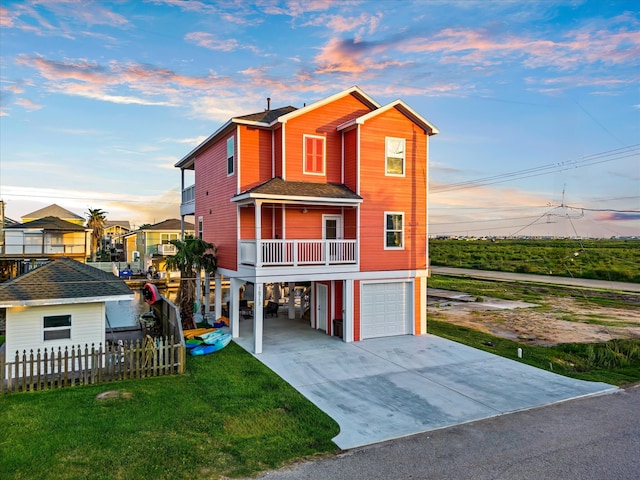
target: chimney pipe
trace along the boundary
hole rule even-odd
[[[267,111],[270,111],[270,104],[271,98],[269,97],[267,97]]]

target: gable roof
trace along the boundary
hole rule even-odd
[[[344,130],[357,124],[363,124],[368,120],[388,111],[393,108],[395,108],[424,130],[429,135],[435,135],[440,131],[432,124],[401,100],[399,99],[359,117],[351,120],[342,124],[337,127],[338,131]]]
[[[135,296],[126,283],[112,274],[68,258],[63,257],[54,260],[30,272],[0,284],[0,308],[20,306],[33,306],[99,302],[131,299]]]
[[[67,219],[80,220],[85,221],[84,217],[81,216],[61,207],[56,204],[51,205],[25,215],[20,218],[25,219],[29,219],[31,218],[38,219],[46,217],[57,217],[63,219]]]
[[[354,205],[362,202],[362,198],[354,192],[344,185],[339,184],[295,181],[286,181],[279,177],[275,177],[253,188],[234,196],[230,201],[237,202],[249,201],[255,199],[267,199],[271,201],[283,200],[289,203],[297,200],[301,203],[311,203],[315,202],[325,204],[329,203],[337,205]]]
[[[352,95],[369,108],[373,110],[379,108],[380,104],[370,97],[357,86],[354,86],[301,108],[297,108],[290,106],[280,108],[242,116],[233,117],[176,163],[174,166],[180,168],[192,168],[195,160],[195,156],[209,145],[230,131],[235,125],[242,124],[266,128],[272,128],[279,123],[285,123],[289,120],[295,117],[327,104],[335,101],[348,95]]]
[[[291,112],[282,116],[277,119],[279,123],[285,123],[289,120],[296,117],[345,97],[349,95],[353,96],[371,110],[379,109],[381,105],[363,91],[358,86],[354,86],[348,89],[347,89],[308,105],[293,112]]]
[[[156,231],[165,230],[181,230],[181,223],[180,219],[168,219],[161,222],[139,229],[142,230],[158,230]],[[194,224],[188,222],[184,222],[184,226],[185,230],[194,230]]]
[[[131,226],[129,221],[109,220],[105,220],[104,224],[105,228],[119,226],[125,228],[129,230],[131,229]]]
[[[48,216],[48,217],[41,218],[20,224],[10,225],[6,227],[7,230],[12,229],[39,229],[51,231],[83,231],[90,230],[81,225],[67,221],[57,217]]]

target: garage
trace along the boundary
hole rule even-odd
[[[411,334],[412,291],[410,282],[389,282],[385,283],[370,283],[362,284],[361,309],[361,339]]]

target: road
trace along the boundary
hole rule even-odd
[[[488,271],[458,268],[433,266],[431,269],[432,273],[437,274],[460,276],[475,278],[485,278],[498,280],[540,283],[570,286],[602,290],[609,290],[640,293],[640,284],[636,283],[630,283],[577,278],[527,274],[493,271]]]
[[[257,478],[273,480],[303,479],[308,480],[394,480],[413,479],[444,480],[525,479],[636,480],[640,471],[640,387],[636,386],[612,394],[584,398],[452,427],[349,451],[336,456],[267,473]]]

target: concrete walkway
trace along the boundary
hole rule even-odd
[[[607,384],[575,380],[538,369],[434,336],[401,336],[367,340],[348,344],[310,328],[307,322],[279,317],[264,319],[264,352],[256,357],[334,419],[340,426],[341,432],[332,440],[343,450],[389,440],[432,430],[559,402],[578,397],[615,392],[618,388]],[[251,320],[242,320],[239,337],[235,342],[250,352],[253,346]]]

